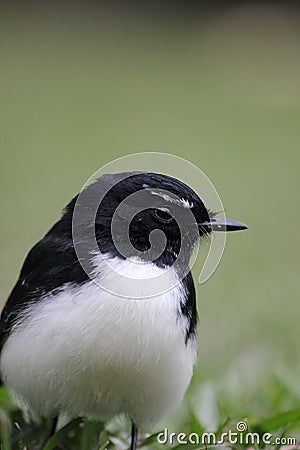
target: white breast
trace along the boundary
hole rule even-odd
[[[164,294],[142,300],[118,297],[102,289],[92,281],[80,286],[67,285],[58,293],[52,292],[37,304],[31,306],[11,333],[3,348],[1,356],[1,371],[3,379],[16,394],[26,400],[32,408],[46,415],[59,412],[90,415],[104,419],[123,412],[136,421],[137,425],[150,427],[162,417],[178,408],[190,381],[196,356],[196,343],[192,339],[185,346],[186,319],[178,313],[180,304],[184,299],[185,293],[181,282]],[[160,274],[163,270],[152,264],[136,264],[115,258],[114,263],[124,271],[139,271],[139,278],[150,271]],[[153,282],[150,278],[143,283],[143,295]],[[123,282],[116,274],[114,283]],[[176,277],[174,271],[169,271],[168,277]]]

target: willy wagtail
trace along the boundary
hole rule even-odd
[[[84,189],[85,203],[80,205],[78,251],[74,242],[74,212],[81,197],[75,196],[64,210],[61,218],[30,251],[23,265],[19,278],[8,299],[1,316],[0,331],[1,352],[0,369],[2,381],[31,408],[46,416],[56,417],[61,413],[94,417],[104,420],[122,412],[132,420],[131,449],[136,450],[138,427],[150,428],[160,419],[178,408],[191,379],[197,351],[197,315],[194,284],[188,263],[197,243],[213,231],[234,231],[248,228],[244,223],[219,218],[210,212],[196,193],[188,186],[177,179],[162,174],[139,172],[128,173],[105,175]],[[90,207],[98,195],[102,197],[95,213],[95,221],[90,223]],[[89,243],[85,236],[94,233],[99,253],[89,250]],[[86,252],[85,265],[79,256],[81,251]],[[136,193],[142,194],[142,200],[131,198]],[[158,239],[153,238],[158,231]]]

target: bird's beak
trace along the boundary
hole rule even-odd
[[[205,222],[200,224],[201,227],[206,227],[212,231],[226,231],[224,232],[233,231],[244,230],[248,228],[247,225],[241,222],[225,218],[215,217],[208,222]]]

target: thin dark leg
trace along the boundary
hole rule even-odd
[[[55,416],[52,420],[51,427],[50,427],[48,439],[50,439],[55,433],[58,420],[58,416]]]
[[[131,437],[131,443],[130,450],[136,450],[137,448],[138,429],[135,425],[133,421],[132,420]]]

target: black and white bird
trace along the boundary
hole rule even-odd
[[[192,376],[197,350],[197,315],[194,283],[188,264],[197,241],[213,231],[230,231],[246,229],[246,224],[213,216],[199,197],[189,186],[174,178],[158,173],[132,172],[123,174],[104,175],[85,189],[93,197],[98,192],[106,192],[97,210],[94,224],[85,223],[85,214],[80,219],[85,230],[93,228],[102,259],[91,251],[89,255],[93,275],[92,279],[83,267],[74,247],[72,228],[74,210],[78,195],[67,205],[61,218],[30,251],[24,263],[19,277],[2,312],[0,327],[0,371],[2,381],[30,408],[46,416],[56,417],[61,413],[82,416],[92,416],[105,420],[122,412],[132,420],[131,449],[136,449],[138,428],[151,428],[159,420],[179,407]],[[161,230],[165,237],[165,248],[153,261],[136,256],[135,251],[142,255],[151,248],[150,235],[155,230]],[[117,215],[116,236],[112,236],[112,219],[118,207],[131,195],[141,190],[145,196],[145,206],[128,202],[122,214]],[[176,217],[186,210],[192,213],[199,233],[191,232],[189,221],[179,228]],[[150,295],[158,277],[163,274],[173,287]],[[117,242],[126,242],[126,232],[132,245],[125,246],[125,257],[118,249]],[[173,264],[180,253],[179,265]],[[102,282],[113,289],[102,288]],[[107,261],[112,270],[107,271]]]

